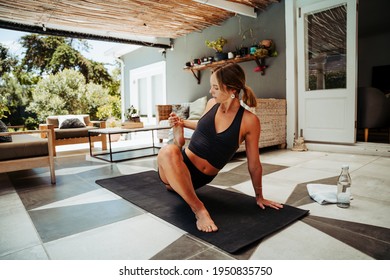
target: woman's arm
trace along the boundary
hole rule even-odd
[[[186,129],[187,128],[195,130],[198,122],[198,120],[182,120],[183,125]]]
[[[184,126],[184,127],[189,128],[195,130],[198,122],[198,120],[181,120]],[[212,98],[207,102],[206,107],[202,115],[202,116],[210,110],[216,103],[214,98]]]
[[[248,166],[248,170],[250,174],[252,183],[256,197],[256,202],[263,210],[266,206],[277,209],[283,208],[283,205],[279,203],[265,199],[263,195],[262,174],[262,166],[260,161],[259,148],[260,126],[260,122],[256,115],[249,112],[245,112],[248,116],[244,118],[245,128],[246,128],[245,139],[246,150]]]
[[[245,124],[244,128],[252,128],[247,130],[245,137],[245,147],[247,156],[248,166],[248,170],[250,174],[252,182],[253,187],[257,198],[263,198],[262,189],[262,166],[260,160],[258,143],[260,135],[260,123],[257,117],[250,114],[246,114],[249,112],[244,112],[247,116],[244,118]]]

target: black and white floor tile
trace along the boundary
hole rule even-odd
[[[305,152],[295,152],[287,150],[267,149],[261,152],[264,174],[263,179],[264,195],[268,198],[309,210],[310,215],[234,255],[227,253],[196,238],[148,213],[96,184],[95,180],[156,169],[156,157],[150,157],[115,163],[109,163],[89,157],[87,151],[58,153],[56,160],[57,185],[50,185],[48,169],[44,168],[0,174],[0,259],[43,259],[64,260],[101,259],[105,260],[186,259],[273,259],[311,259],[315,260],[330,259],[390,259],[390,158],[386,157],[309,151]],[[352,190],[354,198],[349,209],[342,209],[333,204],[321,205],[312,200],[308,195],[306,184],[312,182],[334,184],[343,163],[349,163],[353,183]],[[254,196],[244,154],[238,154],[221,172],[210,185],[236,191]]]

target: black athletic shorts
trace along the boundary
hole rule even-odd
[[[217,175],[207,175],[198,170],[193,164],[190,160],[186,154],[184,149],[183,148],[182,153],[184,162],[186,165],[190,173],[191,177],[191,179],[194,189],[197,189],[211,182],[216,176]],[[164,184],[168,185],[170,185],[165,182],[161,180],[161,176],[160,179]]]

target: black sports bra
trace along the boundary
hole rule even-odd
[[[220,104],[215,104],[198,122],[196,129],[192,136],[188,147],[193,153],[202,158],[207,160],[211,165],[218,169],[222,169],[231,159],[233,157],[239,146],[239,135],[241,122],[245,108],[241,106],[240,107],[231,125],[223,132],[217,133],[215,127],[215,116]]]

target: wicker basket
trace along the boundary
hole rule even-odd
[[[157,124],[161,121],[163,120],[167,120],[169,116],[169,115],[172,111],[172,105],[156,105],[157,117]]]
[[[286,99],[261,99],[257,99],[257,104],[256,108],[251,108],[250,111],[257,115],[260,121],[261,129],[259,143],[259,148],[260,148],[278,145],[281,147],[285,147],[286,143]],[[238,151],[245,151],[245,142],[239,146]]]

